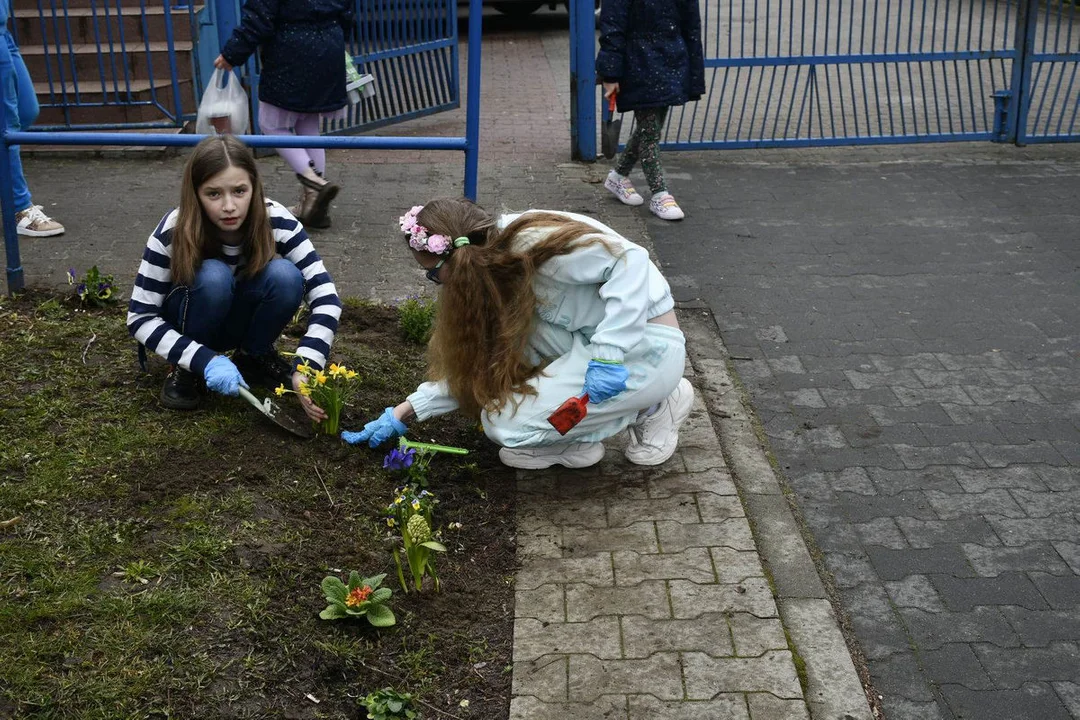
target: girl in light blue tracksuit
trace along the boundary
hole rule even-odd
[[[679,428],[693,405],[693,389],[684,378],[685,340],[677,322],[669,286],[644,249],[588,216],[537,210],[495,218],[465,199],[438,199],[412,209],[399,220],[415,259],[442,288],[435,328],[429,349],[431,379],[358,433],[343,433],[346,442],[367,442],[373,447],[406,431],[406,420],[424,420],[456,409],[479,418],[488,437],[501,446],[500,459],[509,466],[540,469],[555,464],[581,468],[598,462],[604,453],[601,441],[629,428],[628,460],[648,466],[665,462],[676,450]],[[589,393],[587,416],[563,436],[547,421],[550,415],[570,397]]]

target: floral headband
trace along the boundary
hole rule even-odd
[[[424,206],[414,206],[404,215],[399,218],[400,230],[409,235],[409,246],[415,250],[440,255],[448,253],[453,249],[469,244],[468,238],[464,237],[458,238],[452,241],[448,236],[437,234],[428,235],[428,230],[417,222],[417,216]]]

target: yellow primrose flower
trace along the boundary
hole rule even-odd
[[[287,392],[288,392],[285,388],[283,384],[274,389],[275,394],[279,397],[283,396]]]

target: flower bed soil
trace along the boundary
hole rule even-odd
[[[0,717],[363,718],[362,697],[386,685],[420,698],[420,717],[489,720],[508,717],[513,609],[514,535],[513,472],[502,466],[475,424],[455,416],[423,424],[410,438],[469,448],[468,457],[437,456],[431,465],[430,489],[439,499],[434,520],[449,551],[436,559],[443,591],[405,594],[398,583],[383,515],[396,483],[381,466],[384,452],[343,445],[337,438],[294,439],[238,399],[208,396],[200,410],[186,414],[162,409],[156,399],[166,368],[155,360],[148,375],[138,371],[121,307],[84,311],[69,299],[30,293],[0,302],[0,579]],[[354,430],[405,395],[422,378],[423,348],[403,341],[392,309],[350,301],[345,310],[332,359],[360,372],[363,385],[341,424]],[[398,625],[379,631],[360,621],[321,621],[317,616],[326,604],[318,585],[328,573],[346,579],[349,569],[368,575],[386,572]],[[280,401],[299,412],[295,397]]]

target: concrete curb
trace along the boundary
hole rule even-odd
[[[749,401],[740,384],[734,382],[727,365],[730,359],[710,311],[696,305],[680,309],[680,321],[687,340],[688,355],[699,381],[696,386],[704,399],[747,516],[761,560],[770,578],[782,621],[794,654],[804,662],[805,698],[814,720],[870,720],[873,716],[864,690],[836,616],[773,467],[753,425]]]

